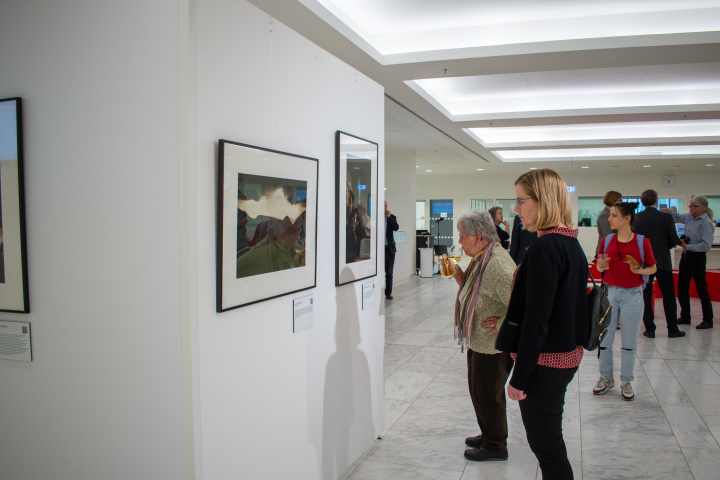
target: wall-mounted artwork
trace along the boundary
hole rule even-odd
[[[217,255],[217,311],[220,312],[314,287],[316,283],[316,245],[318,160],[311,158],[224,140],[219,140],[218,182]]]
[[[336,286],[346,284],[377,275],[377,228],[383,226],[378,224],[377,186],[378,144],[338,130],[336,137]]]
[[[20,98],[0,99],[0,311],[29,313],[28,273],[25,220],[22,123],[22,102]]]

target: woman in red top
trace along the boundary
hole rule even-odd
[[[602,395],[614,386],[613,371],[613,356],[612,347],[618,322],[622,322],[621,387],[621,397],[628,401],[635,399],[631,383],[634,379],[634,367],[637,343],[644,310],[643,291],[646,280],[642,275],[651,275],[658,271],[649,240],[632,232],[631,227],[638,203],[622,202],[612,206],[609,221],[612,228],[618,233],[609,235],[601,241],[597,263],[598,269],[604,272],[604,280],[608,286],[608,295],[612,308],[611,319],[607,334],[602,341],[599,348],[599,360],[600,378],[592,392],[597,395]],[[642,241],[642,253],[640,247]]]

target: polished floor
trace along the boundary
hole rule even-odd
[[[566,396],[564,435],[576,479],[652,479],[657,480],[720,479],[720,327],[710,330],[695,330],[694,325],[699,323],[700,303],[693,298],[693,326],[680,326],[687,334],[685,338],[668,339],[660,300],[657,304],[657,338],[649,339],[640,334],[634,382],[635,400],[627,403],[620,398],[619,383],[604,396],[594,396],[591,391],[599,376],[597,356],[587,352]],[[394,290],[394,299],[385,303],[386,325],[385,374],[386,422],[382,437],[347,478],[354,480],[399,480],[542,479],[537,462],[528,446],[517,403],[508,399],[509,440],[509,460],[505,462],[474,463],[464,460],[464,437],[479,434],[467,388],[465,356],[453,340],[453,315],[456,283],[436,276],[432,278],[414,278]],[[615,336],[615,371],[619,378],[620,335]],[[720,302],[713,302],[716,317],[720,316]]]

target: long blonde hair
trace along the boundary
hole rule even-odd
[[[539,169],[530,171],[522,175],[515,181],[514,185],[521,185],[526,192],[538,202],[538,218],[535,224],[526,230],[535,231],[543,231],[552,229],[561,224],[572,228],[572,208],[566,182],[554,171],[550,169]]]

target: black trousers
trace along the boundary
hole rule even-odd
[[[666,317],[668,333],[673,333],[678,330],[677,323],[677,306],[675,296],[675,290],[672,272],[667,270],[657,270],[656,274],[650,275],[648,283],[643,293],[644,299],[644,311],[643,320],[646,331],[654,333],[656,329],[652,307],[652,288],[653,280],[656,279],[662,295],[664,312]]]
[[[524,393],[528,396],[519,402],[519,406],[529,445],[537,458],[543,475],[543,479],[562,480],[570,480],[574,478],[572,468],[567,457],[567,452],[562,433],[562,422],[564,406],[564,402],[567,386],[573,378],[577,368],[563,369],[552,368],[537,365],[530,377]]]
[[[483,439],[482,447],[494,453],[507,453],[507,446],[508,428],[506,412],[505,384],[514,363],[509,353],[505,352],[497,354],[484,354],[468,349],[467,354],[468,378],[469,391]]]
[[[393,272],[395,259],[395,255],[390,247],[386,245],[385,248],[385,293],[386,297],[392,295],[393,279]]]
[[[703,320],[713,324],[713,312],[711,299],[708,290],[706,278],[706,252],[693,252],[687,251],[682,255],[679,267],[678,290],[678,300],[680,304],[681,312],[680,316],[683,320],[691,320],[689,288],[691,279],[694,280],[697,292],[702,305]]]

